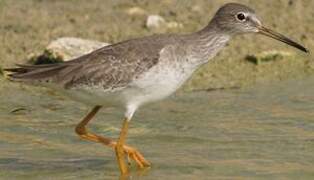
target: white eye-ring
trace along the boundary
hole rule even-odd
[[[246,13],[240,12],[236,15],[236,18],[237,20],[242,22],[246,21],[246,17],[247,18],[245,14]]]

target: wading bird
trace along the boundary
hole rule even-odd
[[[282,35],[264,27],[261,22],[252,9],[244,5],[233,3],[228,3],[221,7],[206,27],[199,31],[193,33],[180,35],[176,34],[171,34],[155,35],[147,37],[129,40],[101,48],[90,53],[67,62],[45,65],[17,65],[18,67],[5,70],[11,72],[8,77],[12,80],[52,87],[67,94],[71,97],[83,102],[94,107],[90,113],[78,124],[75,130],[78,135],[83,139],[95,142],[101,143],[115,150],[119,167],[122,174],[128,174],[128,167],[125,155],[130,159],[134,160],[140,168],[150,167],[150,164],[139,151],[125,143],[130,120],[137,109],[141,106],[147,103],[163,99],[175,92],[195,71],[215,56],[226,44],[230,39],[236,35],[248,33],[257,33],[265,35],[295,47],[305,52],[308,52],[306,48]],[[125,107],[125,111],[123,124],[120,135],[117,141],[87,131],[86,126],[92,119],[101,107]]]

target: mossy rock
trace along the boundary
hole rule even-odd
[[[49,64],[61,62],[63,61],[63,58],[52,52],[48,50],[45,50],[43,54],[39,55],[32,56],[29,60],[29,63],[32,64],[38,65],[41,64]]]
[[[262,63],[276,61],[281,60],[288,57],[291,57],[292,55],[291,53],[284,51],[266,51],[259,54],[253,55],[248,55],[245,57],[245,61],[246,60],[257,65],[261,64]]]

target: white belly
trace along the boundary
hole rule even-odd
[[[175,92],[179,88],[180,88],[185,81],[190,77],[194,70],[192,69],[179,68],[175,68],[172,66],[156,66],[144,74],[138,79],[132,82],[128,88],[123,91],[123,96],[127,105],[131,104],[136,106],[140,106],[142,104],[146,103],[160,100],[165,98]]]

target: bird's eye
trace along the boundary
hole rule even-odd
[[[246,20],[246,17],[244,13],[238,13],[236,16],[237,19],[242,22]]]

